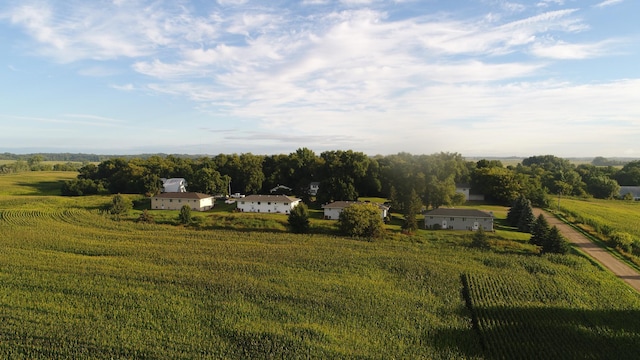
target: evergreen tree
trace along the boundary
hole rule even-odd
[[[525,199],[525,202],[520,214],[517,225],[519,231],[524,232],[531,232],[532,226],[536,219],[533,213],[533,208],[532,210],[531,204],[529,200]]]
[[[308,233],[310,229],[309,213],[308,208],[304,203],[300,203],[292,209],[288,216],[288,222],[292,232],[301,234],[304,233]]]
[[[512,205],[507,215],[507,221],[509,225],[516,227],[520,219],[521,215],[523,209],[527,203],[527,200],[525,196],[521,194],[517,199],[513,201]]]
[[[549,231],[547,236],[544,241],[542,247],[542,253],[552,253],[565,254],[569,251],[570,247],[567,241],[560,233],[559,229],[554,225]]]
[[[548,236],[550,229],[549,225],[545,217],[541,213],[534,223],[531,229],[531,233],[532,235],[528,243],[538,246],[542,246]]]
[[[418,228],[418,223],[416,217],[422,208],[421,200],[415,191],[416,190],[412,190],[410,195],[403,207],[404,211],[404,222],[402,226],[402,229],[410,233],[416,231]]]
[[[190,223],[192,219],[191,211],[191,207],[188,205],[183,205],[180,210],[179,217],[179,219],[181,223],[186,225]]]

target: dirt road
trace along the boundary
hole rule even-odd
[[[632,287],[640,292],[640,274],[592,242],[578,231],[550,214],[539,209],[534,209],[534,213],[536,217],[541,213],[543,213],[550,226],[557,226],[563,236],[576,245],[583,251],[599,262]]]

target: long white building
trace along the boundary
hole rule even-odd
[[[292,209],[300,203],[301,199],[284,195],[250,195],[237,200],[237,210],[245,212],[281,213],[288,214]]]

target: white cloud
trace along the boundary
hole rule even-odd
[[[532,46],[531,51],[535,56],[553,59],[569,59],[573,60],[580,59],[588,59],[602,56],[611,55],[611,47],[615,42],[611,40],[596,43],[580,44],[573,44],[562,41],[551,41],[537,42]]]
[[[113,88],[117,90],[126,91],[133,91],[135,88],[136,87],[132,84],[128,84],[120,85],[112,84],[114,85],[109,85]]]
[[[595,5],[595,7],[601,7],[599,8],[615,5],[623,2],[625,0],[606,0]]]

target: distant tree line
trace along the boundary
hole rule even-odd
[[[456,184],[469,184],[474,191],[484,195],[488,201],[509,205],[522,194],[535,206],[547,206],[554,196],[591,196],[599,198],[615,198],[618,194],[620,185],[640,185],[640,161],[629,162],[622,168],[596,166],[591,164],[574,165],[567,160],[550,155],[534,156],[525,159],[516,166],[505,166],[498,160],[467,161],[458,153],[437,153],[429,155],[403,154],[368,156],[361,152],[339,150],[322,152],[318,155],[308,148],[301,148],[292,153],[275,155],[229,154],[192,158],[170,155],[165,156],[153,155],[146,158],[113,158],[94,164],[86,164],[80,168],[77,180],[66,182],[62,192],[67,195],[134,193],[152,195],[160,192],[162,184],[160,179],[176,177],[187,179],[189,191],[211,194],[228,194],[229,190],[246,194],[267,193],[279,184],[292,188],[292,194],[303,198],[308,203],[310,199],[308,191],[310,182],[320,182],[320,187],[315,201],[321,204],[336,200],[355,200],[363,196],[390,198],[393,210],[408,214],[417,213],[423,209],[458,204],[464,201],[464,196],[456,191]]]
[[[4,174],[17,173],[27,171],[77,171],[82,165],[79,163],[75,163],[69,162],[53,164],[44,163],[45,159],[42,155],[35,154],[25,158],[9,159],[14,161],[10,163],[0,165],[0,174]]]

